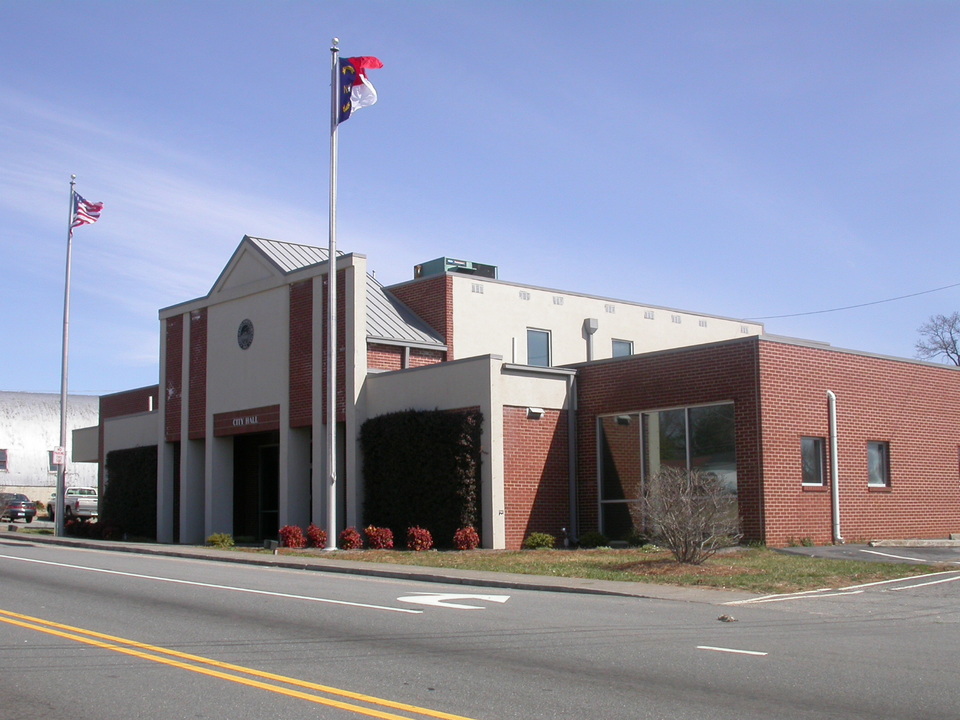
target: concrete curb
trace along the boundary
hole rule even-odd
[[[742,591],[572,578],[461,570],[353,561],[331,557],[320,557],[254,554],[236,550],[224,550],[203,546],[188,546],[106,541],[75,538],[61,538],[0,530],[0,538],[20,542],[190,559],[196,559],[299,570],[325,572],[467,586],[586,594],[718,604],[754,598],[756,594]]]

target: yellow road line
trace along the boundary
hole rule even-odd
[[[281,687],[211,669],[217,668],[320,692],[374,705],[441,720],[472,720],[463,716],[451,714],[297,679],[215,660],[50,621],[0,609],[0,622],[29,629],[139,658],[308,701],[386,720],[410,720],[407,717]],[[192,665],[182,660],[200,664]]]

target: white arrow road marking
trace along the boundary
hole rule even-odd
[[[488,602],[505,603],[510,596],[500,595],[470,594],[436,593],[416,593],[418,594],[399,597],[397,601],[440,607],[469,610],[475,610],[486,609],[482,606],[457,603],[451,601],[464,600],[475,600]]]

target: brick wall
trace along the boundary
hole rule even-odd
[[[830,486],[829,429],[827,389],[837,395],[839,481],[842,537],[849,543],[874,539],[947,537],[951,532],[960,532],[960,473],[957,454],[960,441],[960,373],[956,369],[766,341],[760,343],[767,543],[778,546],[808,538],[817,543],[832,542],[832,510]],[[805,435],[825,438],[827,488],[804,488],[801,483],[800,438]],[[889,489],[867,486],[867,441],[889,442],[891,480]]]
[[[190,351],[188,413],[188,432],[190,439],[202,439],[206,433],[206,411],[207,389],[206,381],[207,363],[207,307],[190,312]]]
[[[101,396],[99,400],[99,412],[101,421],[122,416],[146,412],[151,408],[156,409],[158,405],[159,386],[155,385],[142,388]]]
[[[733,401],[735,408],[738,499],[745,537],[749,540],[762,540],[760,435],[757,424],[759,412],[757,338],[746,339],[648,354],[581,366],[578,382],[578,496],[581,533],[599,529],[597,470],[597,416]]]
[[[442,337],[447,347],[446,359],[455,360],[453,329],[453,278],[445,274],[422,279],[399,286],[391,287],[388,291],[412,310]]]
[[[547,410],[544,416],[537,420],[527,418],[525,407],[506,407],[503,411],[504,433],[504,482],[506,537],[506,549],[518,549],[531,532],[544,532],[559,537],[562,529],[569,524],[568,453],[567,414],[562,410]]]
[[[367,347],[367,359],[368,369],[375,370],[398,370],[403,369],[403,348],[397,346],[369,343]]]
[[[166,398],[164,426],[166,442],[172,442],[180,440],[180,427],[182,407],[183,330],[183,319],[182,314],[166,319],[164,328],[166,344],[166,352],[163,360],[166,374],[165,398]]]
[[[289,420],[291,427],[304,427],[312,425],[312,396],[313,358],[312,353],[313,331],[313,283],[312,279],[290,285],[289,308],[289,380]]]

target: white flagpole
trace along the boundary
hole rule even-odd
[[[64,536],[65,479],[66,469],[68,370],[70,301],[72,242],[72,235],[75,206],[75,183],[76,175],[71,175],[68,223],[68,236],[66,258],[63,321],[62,340],[61,383],[60,406],[60,433],[59,442],[64,454],[62,462],[58,465],[55,510],[55,536]]]
[[[339,59],[339,39],[334,37],[332,41],[330,167],[328,278],[328,310],[327,314],[328,328],[327,361],[327,429],[326,466],[328,481],[326,502],[327,506],[327,550],[335,550],[337,546],[337,499],[336,444],[336,398],[337,378],[336,374],[337,352],[336,231],[337,177],[338,159]]]

